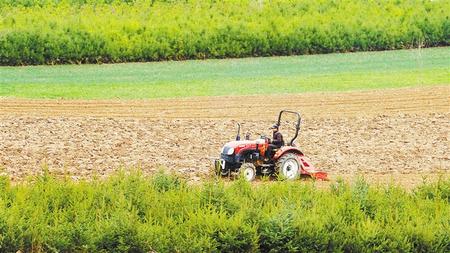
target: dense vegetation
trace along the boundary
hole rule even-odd
[[[190,186],[179,178],[161,173],[147,179],[138,173],[116,175],[106,180],[94,179],[90,181],[73,182],[69,179],[55,179],[47,173],[33,181],[13,185],[5,178],[0,179],[0,252],[16,252],[19,248],[23,252],[148,252],[152,250],[159,252],[245,252],[251,251],[272,252],[334,252],[338,251],[357,252],[450,252],[450,180],[442,180],[433,184],[426,184],[411,192],[395,187],[371,187],[362,179],[351,185],[339,181],[333,184],[330,189],[317,189],[314,184],[303,182],[274,182],[253,186],[241,179],[225,187],[223,182],[207,182],[202,185]]]
[[[2,0],[0,4],[0,65],[123,62],[262,56],[396,49],[419,47],[445,46],[450,44],[450,22],[449,17],[450,1],[409,0],[381,1],[346,0],[342,1],[314,0],[227,0],[223,1],[205,0],[25,0]]]

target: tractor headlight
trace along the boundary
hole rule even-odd
[[[234,148],[226,146],[225,145],[222,149],[221,153],[224,154],[229,155],[233,155],[234,153]]]

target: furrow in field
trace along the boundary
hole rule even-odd
[[[279,110],[286,108],[300,111],[303,115],[303,125],[297,143],[314,164],[330,173],[332,177],[341,176],[352,178],[359,174],[369,175],[375,181],[394,179],[408,186],[422,182],[415,175],[450,174],[450,91],[448,86],[439,87],[339,93],[234,97],[196,98],[138,101],[94,101],[0,99],[0,167],[15,180],[20,180],[29,175],[40,173],[42,164],[47,164],[52,172],[61,174],[68,173],[76,177],[89,177],[95,174],[107,176],[122,166],[138,166],[146,173],[152,173],[162,167],[181,173],[195,181],[207,176],[212,164],[212,159],[218,156],[221,146],[235,136],[235,122],[244,122],[242,131],[251,133],[253,138],[260,134],[269,134],[268,128],[276,119]],[[281,128],[287,139],[292,133],[288,126],[293,126],[291,122]]]
[[[31,115],[62,116],[85,116],[167,118],[236,118],[240,119],[247,118],[258,119],[262,113],[274,113],[284,108],[289,108],[301,111],[307,117],[321,116],[330,117],[368,115],[397,112],[447,112],[450,102],[450,86],[437,87],[357,92],[335,93],[318,93],[295,95],[277,95],[213,97],[207,97],[155,100],[131,101],[121,101],[113,100],[109,101],[49,100],[36,100],[6,99],[0,100],[0,114]]]

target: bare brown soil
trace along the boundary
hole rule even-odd
[[[393,182],[408,186],[416,185],[426,179],[432,179],[442,174],[447,177],[450,173],[449,139],[450,135],[450,86],[437,87],[338,93],[260,96],[213,97],[140,101],[96,101],[0,99],[0,172],[11,176],[12,180],[22,180],[28,175],[41,174],[44,163],[54,174],[68,174],[75,178],[86,178],[94,175],[105,176],[120,168],[139,167],[146,173],[152,173],[161,167],[185,175],[193,181],[208,177],[213,158],[217,157],[223,144],[234,138],[236,122],[244,122],[242,130],[250,132],[254,138],[259,134],[269,134],[268,126],[274,123],[279,110],[286,108],[301,112],[303,116],[302,130],[297,143],[314,164],[330,173],[332,179],[340,176],[351,179],[360,174],[365,175],[371,181],[379,183]],[[281,129],[287,138],[292,133],[293,121],[287,118],[285,127]]]

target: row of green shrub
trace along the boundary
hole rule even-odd
[[[210,1],[198,0],[168,1],[138,0],[128,1],[106,0],[7,0],[0,4],[0,65],[121,62],[195,59],[327,53],[336,52],[382,50],[450,45],[449,1],[408,0],[380,1],[346,0],[342,1],[292,0],[242,0]]]
[[[40,7],[60,5],[64,4],[71,5],[76,5],[97,4],[109,4],[124,3],[131,4],[140,2],[144,2],[144,1],[152,3],[159,2],[176,2],[180,0],[123,0],[3,0],[0,2],[0,6],[14,6],[29,7],[38,6]],[[186,2],[190,0],[181,0]]]
[[[127,174],[122,173],[105,180],[94,179],[90,181],[73,182],[69,179],[57,179],[47,174],[31,181],[12,185],[4,176],[0,181],[0,252],[124,252],[337,252],[450,252],[450,180],[442,180],[433,184],[427,184],[411,192],[395,187],[370,187],[363,179],[352,185],[341,182],[333,183],[330,189],[318,189],[310,182],[274,182],[252,185],[242,179],[226,185],[219,180],[193,186],[178,178],[160,173],[148,179],[138,173]]]

